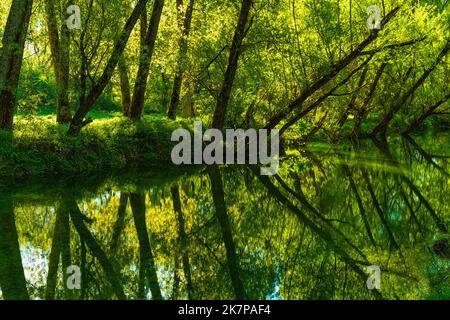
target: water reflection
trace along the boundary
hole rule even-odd
[[[63,182],[3,187],[0,199],[0,286],[2,299],[359,299],[450,298],[448,222],[449,218],[449,150],[441,150],[449,143],[447,136],[428,139],[407,137],[355,146],[313,146],[308,150],[290,151],[282,164],[279,175],[272,177],[260,176],[257,167],[207,167],[194,174],[174,175],[151,173],[135,176],[114,176],[75,186]],[[378,265],[382,273],[382,290],[368,290],[366,266]],[[81,286],[78,290],[67,287],[70,275],[66,271],[73,264],[81,270]]]

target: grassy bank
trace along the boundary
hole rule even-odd
[[[25,118],[17,117],[13,134],[0,130],[0,178],[9,178],[22,179],[39,176],[66,176],[137,167],[167,167],[171,164],[170,155],[173,144],[170,140],[173,130],[182,127],[187,127],[188,123],[172,121],[156,116],[146,116],[139,122],[135,123],[119,117],[107,119],[98,119],[83,129],[80,135],[76,138],[67,136],[67,126],[56,124],[54,117],[43,117]]]

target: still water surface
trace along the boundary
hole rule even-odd
[[[337,299],[421,299],[450,298],[448,228],[450,220],[450,152],[448,135],[439,135],[434,137],[396,138],[386,143],[365,142],[360,147],[314,144],[301,151],[288,151],[282,162],[278,177],[261,177],[258,169],[244,166],[222,167],[201,167],[188,173],[171,169],[85,178],[78,178],[2,186],[0,197],[0,299]],[[381,270],[381,290],[368,290],[366,267],[375,265]]]

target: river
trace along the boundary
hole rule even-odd
[[[257,168],[244,166],[200,167],[188,171],[181,168],[126,172],[87,177],[77,177],[3,184],[0,190],[0,299],[331,299],[424,299],[449,298],[450,290],[448,239],[448,224],[450,220],[450,139],[446,134],[412,138],[394,137],[382,142],[363,141],[359,146],[312,143],[305,149],[289,150],[282,160],[278,176],[260,176]]]

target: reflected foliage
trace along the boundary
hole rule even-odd
[[[260,176],[257,167],[207,167],[202,171],[167,181],[126,178],[127,183],[98,182],[88,186],[56,187],[40,192],[24,192],[20,186],[3,190],[0,200],[0,284],[3,299],[328,299],[450,299],[449,203],[448,198],[450,184],[449,151],[438,147],[448,145],[448,136],[401,137],[378,141],[363,141],[358,146],[311,144],[307,149],[289,150],[276,177]],[[78,265],[82,272],[81,290],[69,290],[66,285],[68,275],[65,271],[69,265]],[[366,266],[377,265],[382,271],[381,290],[368,290]]]

